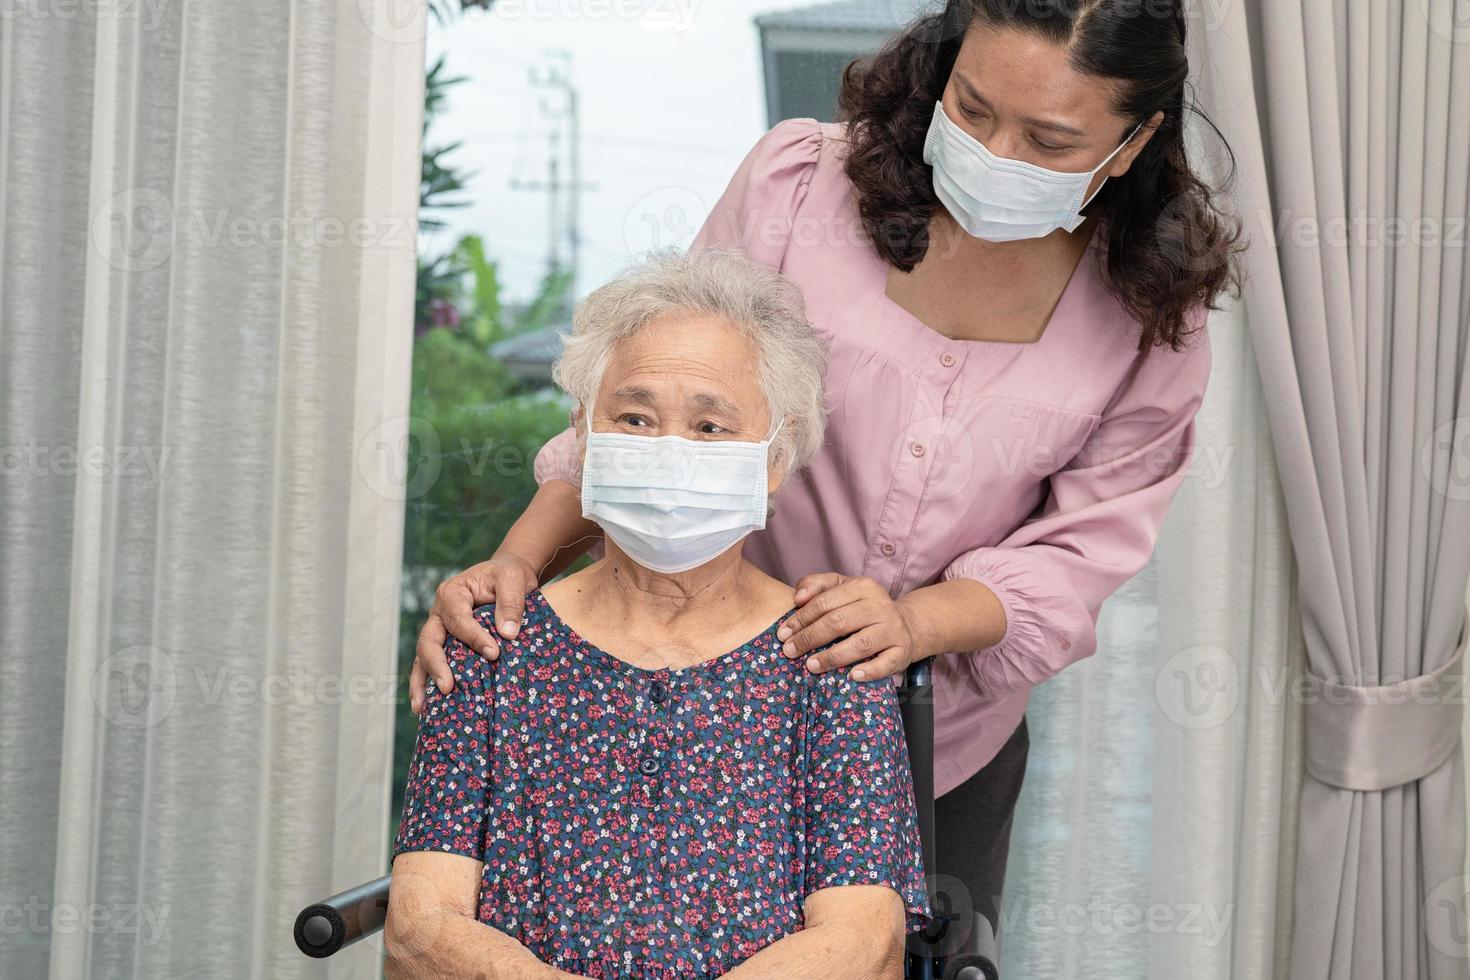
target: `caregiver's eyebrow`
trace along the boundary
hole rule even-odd
[[[1065,133],[1074,136],[1080,137],[1085,135],[1083,130],[1059,122],[1029,117],[1020,117],[1022,122],[1032,127]],[[956,71],[955,78],[959,86],[965,93],[968,98],[978,103],[993,114],[994,110],[991,105],[965,76]]]

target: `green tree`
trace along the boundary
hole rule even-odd
[[[499,271],[483,238],[468,233],[439,255],[419,255],[415,312],[411,407],[413,420],[407,485],[417,493],[406,503],[399,655],[401,676],[406,678],[414,657],[418,632],[440,580],[489,556],[536,492],[532,463],[539,448],[567,424],[567,405],[554,389],[515,378],[490,352],[495,344],[517,334],[554,327],[567,306],[571,275],[561,270],[545,277],[531,301],[514,314],[502,302]],[[460,142],[438,143],[432,131],[450,90],[467,79],[448,74],[442,56],[426,71],[420,229],[443,229],[445,211],[465,207],[470,176],[451,160]],[[392,819],[395,834],[418,723],[408,706],[405,685],[396,710]],[[448,22],[459,3],[437,0],[434,16]],[[463,0],[463,7],[489,8],[489,0]]]

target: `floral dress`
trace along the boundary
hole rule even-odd
[[[892,680],[854,681],[844,669],[815,675],[781,655],[775,633],[785,615],[749,642],[715,659],[680,669],[637,668],[588,643],[561,621],[538,591],[528,596],[523,628],[492,663],[451,638],[445,646],[457,684],[447,697],[429,684],[394,851],[442,851],[483,861],[477,919],[517,939],[548,965],[586,977],[695,978],[719,976],[770,944],[803,927],[803,899],[820,888],[853,884],[888,884],[903,898],[907,931],[925,928],[929,914],[906,743]],[[477,620],[493,632],[493,605],[476,610]]]

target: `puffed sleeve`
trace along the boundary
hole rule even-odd
[[[487,785],[491,777],[489,724],[493,714],[492,662],[471,651],[451,635],[444,649],[457,684],[447,696],[429,679],[407,783],[400,826],[393,845],[393,856],[406,851],[440,851],[483,860],[487,819]],[[475,610],[477,621],[493,631],[493,604]]]
[[[908,752],[896,693],[889,677],[867,682],[853,680],[847,670],[835,670],[808,677],[804,896],[827,887],[863,884],[888,885],[903,898],[907,933],[926,929],[930,914]]]
[[[580,489],[581,485],[581,473],[580,450],[574,425],[570,424],[567,428],[545,443],[536,455],[533,465],[533,473],[538,486],[543,485],[550,479],[561,479]]]
[[[961,555],[946,568],[943,579],[975,579],[994,591],[1005,611],[1006,632],[998,645],[963,656],[977,687],[989,697],[1029,688],[1095,651],[1097,618],[1103,601],[1148,561],[1170,502],[1186,474],[1195,443],[1194,417],[1204,397],[1211,359],[1206,334],[1199,329],[1187,350],[1155,349],[1139,357],[1089,439],[1070,463],[1050,477],[1050,493],[1040,512],[996,546],[980,548]]]
[[[745,156],[690,247],[737,247],[758,260],[780,269],[792,228],[815,167],[824,140],[820,124],[814,119],[794,119],[782,121],[765,134]],[[558,478],[580,488],[581,473],[579,449],[574,429],[570,426],[541,447],[532,467],[538,485]]]
[[[792,230],[822,150],[823,136],[820,124],[814,119],[788,119],[777,124],[761,138],[743,160],[696,237],[692,247],[720,247],[741,249],[749,256],[780,270]]]

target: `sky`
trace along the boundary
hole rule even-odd
[[[560,105],[564,98],[532,83],[532,71],[566,63],[580,103],[583,180],[595,185],[581,193],[582,245],[577,293],[583,296],[653,246],[686,245],[745,154],[767,127],[758,34],[752,18],[759,13],[813,6],[813,0],[498,0],[490,13],[471,11],[449,24],[433,26],[427,42],[430,64],[443,52],[449,73],[469,78],[453,90],[428,139],[435,145],[460,140],[465,144],[448,160],[474,173],[466,195],[469,207],[445,213],[446,228],[423,241],[425,252],[437,254],[468,231],[480,234],[500,268],[504,298],[515,303],[531,296],[548,265],[548,194],[514,187],[512,181],[546,181],[551,129],[542,101]]]

